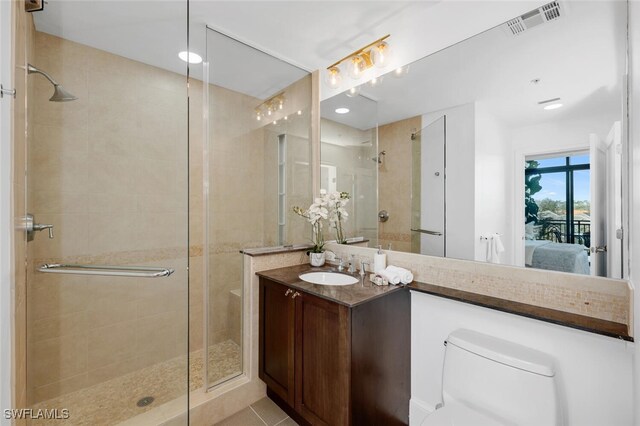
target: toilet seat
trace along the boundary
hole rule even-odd
[[[463,404],[450,402],[445,406],[436,410],[425,419],[420,426],[505,426],[505,424],[478,411],[470,408]]]

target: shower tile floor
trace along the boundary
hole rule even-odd
[[[102,383],[48,400],[40,402],[31,407],[33,410],[44,409],[65,408],[69,410],[70,416],[69,420],[31,420],[29,424],[42,425],[113,425],[153,409],[184,395],[186,390],[185,357],[177,357]],[[210,346],[208,364],[211,384],[241,371],[241,354],[240,347],[230,339]],[[190,377],[189,390],[193,391],[203,387],[203,350],[190,353],[189,371]],[[149,406],[139,407],[135,404],[144,396],[151,396],[155,399]]]

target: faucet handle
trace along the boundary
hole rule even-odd
[[[366,274],[366,270],[365,266],[370,266],[370,262],[362,260],[360,264],[360,275],[364,275]]]
[[[41,231],[47,229],[48,233],[49,239],[53,239],[54,238],[53,231],[54,226],[51,224],[34,224],[33,226],[33,230],[36,231]]]

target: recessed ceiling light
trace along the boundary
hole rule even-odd
[[[345,114],[349,112],[350,112],[349,108],[344,107],[340,107],[340,108],[335,109],[335,112],[339,114]]]
[[[199,55],[193,52],[181,51],[178,55],[180,59],[186,62],[193,64],[198,64],[202,62],[202,57]]]
[[[551,104],[544,107],[545,110],[552,110],[557,109],[562,107],[564,105],[561,103],[553,103],[555,104]]]

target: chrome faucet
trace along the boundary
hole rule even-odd
[[[364,276],[365,274],[366,276],[366,266],[370,266],[370,262],[364,261],[365,260],[361,260],[360,265],[360,275]]]

